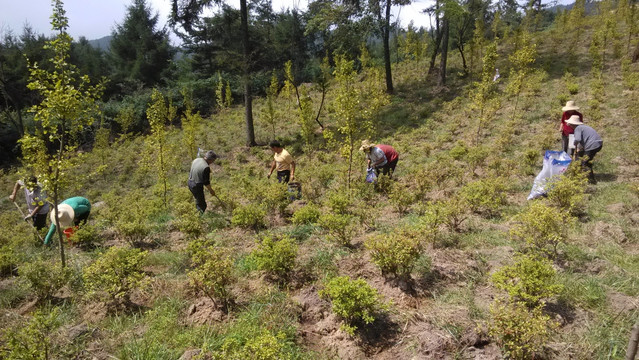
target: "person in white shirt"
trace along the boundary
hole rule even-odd
[[[31,176],[25,181],[19,180],[15,183],[12,194],[8,198],[14,203],[18,191],[22,186],[24,189],[27,206],[29,210],[29,214],[25,216],[24,220],[32,219],[34,226],[39,230],[46,227],[46,220],[49,209],[49,204],[47,200],[46,192],[42,190],[41,184],[38,183],[36,176]]]

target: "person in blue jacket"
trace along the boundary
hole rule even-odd
[[[58,219],[61,227],[64,229],[82,224],[85,224],[90,214],[91,205],[88,199],[79,196],[75,197],[69,198],[61,202],[58,206]],[[43,243],[48,245],[55,232],[56,232],[55,209],[50,212],[51,225]]]

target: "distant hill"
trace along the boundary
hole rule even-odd
[[[93,40],[89,40],[89,44],[94,47],[100,49],[104,51],[108,51],[109,49],[112,36],[109,35],[98,39]]]

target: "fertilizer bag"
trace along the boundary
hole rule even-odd
[[[554,151],[546,150],[545,152],[542,169],[535,179],[533,185],[532,189],[528,197],[528,201],[542,196],[546,194],[546,187],[547,183],[552,177],[563,173],[571,162],[571,158],[566,152],[560,151]]]
[[[377,176],[374,170],[375,169],[370,168],[367,170],[366,181],[368,183],[375,183],[377,179]]]

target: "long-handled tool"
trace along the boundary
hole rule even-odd
[[[12,201],[12,202],[16,207],[20,213],[23,219],[25,219],[26,222],[30,224],[32,228],[40,240],[40,241],[44,242],[43,238],[41,236],[38,231],[33,224],[26,220],[25,218],[26,216],[22,210],[16,202]]]

